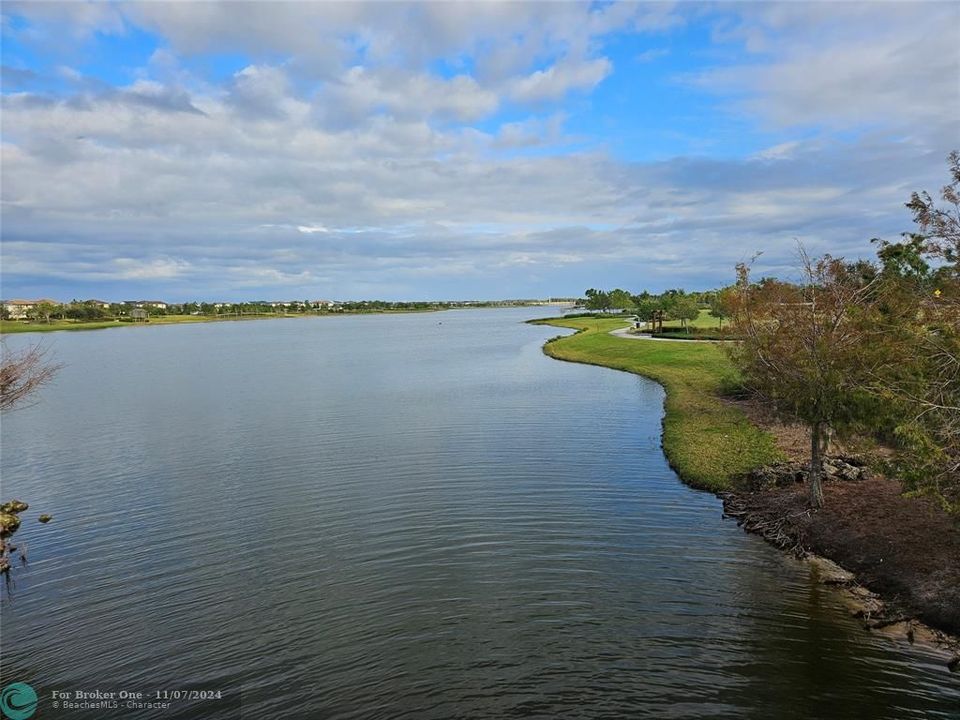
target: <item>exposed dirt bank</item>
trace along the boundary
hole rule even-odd
[[[955,636],[941,639],[959,653],[956,640],[960,635],[960,524],[929,499],[903,497],[898,482],[880,477],[853,482],[833,481],[825,484],[825,507],[814,512],[808,508],[809,493],[805,483],[754,492],[722,493],[726,515],[734,517],[748,531],[757,533],[781,547],[802,554],[810,553],[830,559],[855,576],[837,580],[835,584],[865,588],[883,600],[862,593],[864,601],[857,610],[869,627],[878,628],[915,620]]]

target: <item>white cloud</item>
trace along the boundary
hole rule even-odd
[[[190,269],[190,264],[186,261],[169,258],[144,259],[119,257],[112,260],[113,272],[107,273],[108,277],[129,280],[145,280],[168,279],[176,277],[184,273]]]
[[[720,94],[736,94],[742,110],[777,127],[812,125],[842,130],[869,126],[891,128],[914,137],[936,137],[938,141],[955,144],[960,132],[960,6],[956,3],[781,3],[741,7],[737,24],[720,24],[717,36],[726,41],[743,41],[747,49],[763,55],[758,59],[716,67],[687,78],[698,87]]]
[[[399,118],[425,118],[435,115],[444,115],[467,121],[483,118],[497,109],[498,97],[493,91],[483,89],[471,76],[459,75],[448,80],[422,73],[412,74],[394,70],[374,73],[361,66],[354,66],[334,83],[330,83],[322,93],[323,111],[327,117],[342,118],[353,124],[376,112],[386,111]]]
[[[613,71],[612,63],[606,57],[592,60],[560,62],[544,70],[538,70],[525,77],[514,80],[511,84],[509,94],[513,99],[523,102],[538,102],[561,99],[571,90],[591,90]]]
[[[663,30],[683,21],[671,5],[479,4],[372,4],[160,3],[118,6],[123,16],[95,11],[78,19],[78,33],[142,22],[170,41],[130,83],[114,89],[67,72],[73,94],[64,98],[25,91],[3,97],[2,191],[4,281],[35,277],[149,283],[172,292],[221,294],[241,287],[338,288],[327,295],[423,295],[418,282],[453,277],[450,296],[508,272],[521,284],[532,271],[561,268],[633,273],[632,287],[667,274],[718,282],[735,262],[761,248],[771,267],[790,262],[796,237],[843,254],[870,253],[867,237],[895,235],[910,226],[903,204],[911,190],[941,185],[946,139],[957,139],[957,49],[948,42],[957,7],[935,5],[921,13],[878,5],[733,6],[737,18],[716,31],[724,43],[747,44],[759,53],[746,62],[723,60],[691,81],[774,128],[803,124],[860,133],[833,141],[829,132],[782,137],[750,158],[687,158],[639,164],[580,149],[563,132],[567,116],[548,103],[594,88],[614,71],[599,39],[613,29]],[[221,84],[187,73],[181,54],[233,50],[249,54],[249,65]],[[836,12],[848,22],[851,31],[831,35]],[[633,59],[653,60],[657,49]],[[427,61],[444,59],[442,72]],[[56,7],[24,12],[54,14]]]

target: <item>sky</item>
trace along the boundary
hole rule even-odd
[[[895,239],[912,225],[904,203],[914,189],[936,190],[948,181],[946,155],[960,145],[960,4],[928,2],[647,3],[498,2],[372,3],[263,2],[21,3],[2,4],[0,295],[4,297],[196,300],[311,299],[476,299],[581,296],[586,288],[706,289],[731,283],[735,264],[759,253],[754,272],[790,278],[800,242],[811,254],[869,258],[872,237]]]

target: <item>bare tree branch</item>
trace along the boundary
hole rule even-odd
[[[49,361],[47,357],[48,351],[38,344],[21,351],[10,351],[4,342],[0,354],[0,412],[6,412],[21,406],[33,394],[52,379],[61,366]]]

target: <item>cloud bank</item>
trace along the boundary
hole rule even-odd
[[[729,282],[733,264],[761,249],[767,270],[788,272],[796,241],[839,254],[870,254],[868,238],[910,229],[903,203],[914,188],[936,189],[945,177],[944,157],[960,139],[960,6],[949,4],[606,5],[491,3],[466,4],[150,3],[138,4],[4,4],[2,107],[3,295],[161,295],[170,299],[281,297],[463,298],[578,294],[589,285],[708,287]],[[649,113],[697,128],[685,146],[669,145],[669,134],[643,123]],[[743,147],[711,145],[724,122],[743,129]],[[635,116],[641,143],[626,153],[614,141]]]

